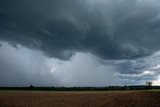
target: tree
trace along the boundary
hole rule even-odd
[[[30,85],[29,88],[32,89],[35,87],[32,85]]]
[[[146,85],[149,90],[152,86],[152,82],[150,81],[146,81]]]

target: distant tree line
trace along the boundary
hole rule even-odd
[[[145,85],[125,86],[116,86],[100,87],[53,87],[55,86],[49,87],[35,87],[32,85],[28,87],[0,87],[0,90],[24,90],[28,91],[26,90],[31,91],[29,90],[34,91],[109,91],[124,90],[139,90],[154,89],[160,89],[160,86],[151,86]]]

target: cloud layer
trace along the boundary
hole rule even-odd
[[[96,86],[136,84],[143,84],[147,81],[152,80],[155,84],[159,84],[160,78],[160,28],[160,0],[66,0],[0,0],[0,85],[4,86],[11,85],[16,86],[28,85],[32,84],[41,86],[45,85],[66,86]]]
[[[18,44],[16,48],[6,42],[1,42],[2,46],[0,48],[0,86],[28,86],[32,84],[36,86],[89,86],[97,86],[120,85],[130,85],[145,84],[146,81],[152,81],[155,85],[159,85],[160,77],[160,50],[154,54],[144,58],[135,59],[115,60],[105,60],[95,56],[89,53],[83,53],[79,52],[74,55],[70,60],[65,61],[54,58],[49,58],[45,56],[41,51],[36,50],[32,50],[24,47]]]
[[[28,86],[32,84],[32,85],[37,86],[66,86],[70,87],[71,86],[101,86],[114,85],[118,85],[119,83],[119,79],[115,77],[114,73],[117,73],[113,71],[114,67],[111,65],[103,65],[99,64],[98,58],[88,53],[77,53],[74,57],[73,55],[72,60],[68,61],[64,61],[53,58],[48,58],[45,56],[39,51],[32,50],[19,45],[18,44],[18,49],[12,47],[8,44],[4,42],[2,42],[2,46],[0,49],[0,80],[0,86]]]
[[[102,58],[107,59],[133,59],[143,57],[151,54],[159,50],[160,46],[160,41],[159,37],[160,32],[159,28],[160,22],[160,10],[159,6],[160,2],[157,0],[105,0],[67,0],[38,0],[40,1],[32,0],[0,0],[0,40],[6,41],[16,46],[16,44],[20,44],[26,47],[43,51],[44,54],[50,57],[55,57],[63,60],[67,60],[71,58],[76,52],[89,52]]]

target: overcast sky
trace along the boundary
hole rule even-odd
[[[31,85],[40,86],[97,86],[120,85],[126,85],[145,84],[146,81],[152,81],[154,85],[160,85],[160,0],[0,0],[0,86],[27,86]]]

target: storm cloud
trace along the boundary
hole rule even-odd
[[[33,84],[37,85],[74,86],[96,86],[115,85],[119,84],[123,85],[130,84],[142,84],[146,81],[152,80],[156,84],[158,84],[160,80],[160,33],[160,0],[37,0],[0,0],[0,85],[26,85]],[[124,84],[120,83],[121,80]]]
[[[44,54],[50,57],[55,57],[63,60],[67,60],[71,58],[76,52],[89,52],[102,58],[107,59],[132,59],[146,56],[151,54],[159,50],[160,46],[160,41],[159,37],[160,32],[159,28],[160,22],[160,15],[159,17],[160,10],[159,6],[160,2],[157,0],[91,0],[49,0],[17,0],[0,0],[0,39],[8,42],[15,45],[20,44],[28,48],[41,50]]]
[[[77,53],[74,57],[73,55],[72,60],[68,61],[64,61],[57,59],[53,58],[49,58],[43,55],[42,52],[36,50],[32,50],[19,45],[18,44],[18,49],[12,47],[8,44],[6,42],[2,42],[2,46],[0,49],[0,86],[28,86],[32,84],[32,85],[37,86],[65,86],[69,87],[74,86],[100,86],[113,85],[117,85],[121,82],[119,82],[119,78],[115,78],[114,73],[115,73],[114,68],[112,65],[103,65],[99,64],[98,58],[88,53]]]

